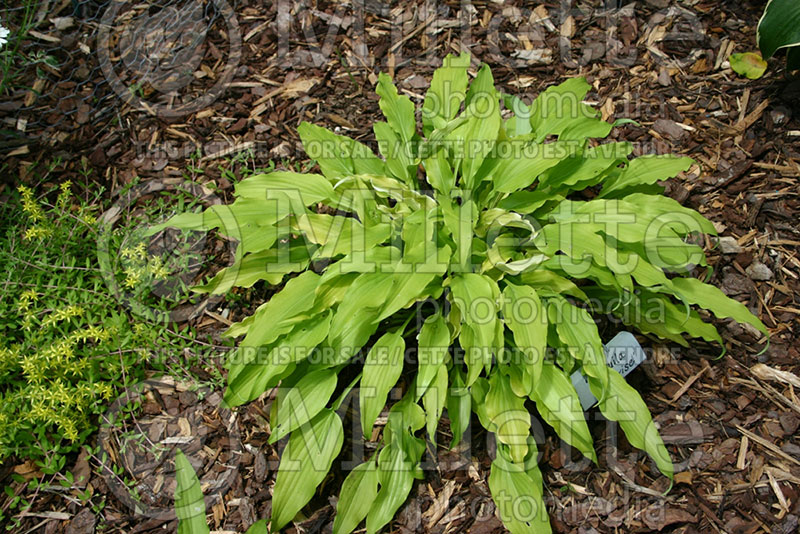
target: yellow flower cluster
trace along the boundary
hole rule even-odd
[[[35,422],[55,425],[61,430],[65,437],[71,441],[78,439],[79,429],[88,427],[88,419],[87,408],[98,398],[110,398],[113,393],[112,388],[106,384],[90,384],[82,383],[77,388],[59,379],[43,384],[31,385],[25,390],[30,399],[30,411],[28,417]]]
[[[169,276],[171,271],[163,263],[163,259],[158,256],[152,258],[147,267],[148,272],[156,279],[165,279]]]
[[[11,370],[17,367],[19,361],[19,357],[17,352],[8,348],[4,347],[0,347],[0,374],[5,375]]]
[[[18,301],[18,305],[20,309],[27,312],[30,308],[30,304],[37,302],[39,297],[36,291],[31,289],[22,292]]]
[[[9,304],[16,310],[21,328],[9,333],[7,341],[0,344],[0,462],[10,454],[25,455],[40,453],[31,436],[56,430],[64,438],[78,444],[92,428],[94,416],[102,409],[103,401],[114,397],[116,384],[123,381],[118,366],[126,365],[130,354],[112,354],[121,343],[147,344],[137,342],[139,333],[130,340],[125,318],[112,313],[95,317],[104,305],[90,299],[91,293],[82,294],[77,301],[57,290],[50,290],[49,280],[42,281],[35,272],[31,277],[16,277],[18,290]],[[79,221],[95,224],[94,207],[80,202],[72,205],[72,184],[66,182],[59,185],[53,207],[39,200],[27,186],[18,187],[24,221],[17,233],[23,238],[21,258],[27,263],[43,257],[42,263],[54,264],[51,247],[38,241],[49,237],[58,244],[65,240],[71,244],[79,237],[76,231],[86,230]],[[129,252],[146,276],[161,271],[164,263],[157,259],[152,265],[145,262],[147,252],[145,243],[140,243]],[[59,286],[87,287],[84,271],[66,271],[58,282]],[[74,265],[82,265],[87,259],[78,255]],[[127,333],[118,344],[119,330]],[[79,277],[81,282],[71,283],[70,276]],[[143,336],[149,336],[152,331],[145,329]],[[54,254],[62,252],[60,245]]]
[[[27,240],[40,240],[51,235],[53,231],[49,228],[44,226],[34,226],[25,230],[24,237]]]
[[[120,253],[123,259],[134,259],[142,261],[146,258],[146,246],[144,242],[139,242],[136,246],[123,248]]]
[[[75,317],[79,317],[85,315],[85,310],[79,306],[71,305],[63,308],[54,310],[49,314],[45,318],[42,322],[42,326],[47,327],[52,325]]]
[[[123,272],[125,277],[122,283],[126,289],[132,289],[138,286],[144,282],[150,277],[161,280],[165,279],[171,274],[171,270],[165,265],[163,259],[159,256],[147,257],[147,252],[145,242],[140,242],[136,246],[123,248],[120,252],[122,258],[130,261],[132,263],[124,267]]]
[[[71,181],[68,180],[60,184],[59,190],[59,194],[56,201],[56,206],[61,209],[65,209],[69,201],[71,190]]]
[[[39,204],[35,199],[32,190],[22,185],[17,188],[22,198],[23,208],[23,212],[34,222],[38,222],[44,219],[44,214]]]
[[[79,216],[81,220],[87,224],[87,225],[91,225],[95,224],[97,220],[96,218],[90,211],[86,210],[82,210]]]
[[[89,415],[90,408],[100,399],[110,400],[115,391],[110,384],[102,382],[94,383],[86,381],[92,361],[79,351],[80,344],[88,342],[106,343],[113,337],[116,329],[94,325],[74,330],[55,343],[29,354],[13,348],[0,348],[0,373],[22,372],[28,385],[12,394],[23,398],[31,407],[25,414],[20,413],[16,423],[9,419],[9,415],[0,410],[0,434],[4,434],[3,429],[25,420],[36,425],[55,425],[68,440],[77,440],[81,431],[90,426]],[[59,322],[85,314],[81,306],[68,306],[51,312],[42,322],[42,326],[51,326]],[[25,291],[18,300],[27,308],[39,298],[35,291]],[[72,385],[76,378],[78,384]]]

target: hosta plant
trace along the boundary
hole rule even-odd
[[[271,528],[282,529],[310,501],[342,448],[344,433],[340,405],[350,390],[359,384],[359,416],[363,435],[369,438],[393,388],[403,393],[390,407],[376,453],[348,474],[342,485],[333,532],[348,534],[364,521],[369,534],[385,527],[408,496],[414,480],[424,477],[419,464],[446,408],[453,446],[461,441],[473,413],[498,444],[488,483],[502,519],[512,533],[549,532],[535,442],[530,435],[531,407],[567,442],[596,462],[592,439],[570,375],[579,370],[587,379],[605,418],[618,422],[631,444],[647,452],[663,475],[672,478],[673,466],[640,395],[606,364],[595,318],[612,315],[639,331],[684,345],[688,336],[722,344],[719,333],[696,308],[747,323],[766,333],[764,325],[739,303],[690,275],[705,264],[704,251],[691,238],[715,229],[703,216],[662,195],[656,183],[690,167],[687,157],[651,156],[629,159],[633,147],[626,142],[599,143],[613,128],[582,100],[591,86],[576,78],[544,91],[529,105],[496,89],[490,68],[484,64],[469,84],[470,57],[450,55],[435,73],[420,112],[420,131],[411,99],[398,93],[389,76],[381,75],[376,87],[385,121],[373,125],[381,158],[364,144],[305,122],[298,129],[307,154],[317,161],[321,174],[278,172],[251,177],[236,185],[234,204],[176,216],[162,226],[216,231],[239,242],[234,262],[198,290],[218,293],[264,281],[282,289],[227,333],[244,338],[229,359],[225,401],[232,406],[243,405],[279,385],[271,413],[272,442],[288,436],[274,488]]]

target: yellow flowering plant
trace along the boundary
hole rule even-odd
[[[165,333],[163,328],[136,328],[107,291],[96,259],[95,208],[92,203],[76,202],[70,182],[64,182],[57,188],[39,197],[27,186],[18,187],[18,202],[7,203],[0,210],[0,268],[5,275],[0,284],[0,441],[0,463],[10,456],[46,460],[77,449],[97,426],[97,416],[122,388],[143,378],[146,368],[157,364],[141,357],[149,353],[138,349],[158,346]],[[164,275],[164,266],[157,261],[154,266],[145,265],[155,275]]]

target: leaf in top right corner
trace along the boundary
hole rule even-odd
[[[768,59],[773,56],[778,49],[800,46],[800,3],[796,0],[772,0],[767,4],[764,14],[759,22],[757,33],[757,43],[764,58]]]

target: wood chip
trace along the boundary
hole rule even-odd
[[[233,154],[245,151],[255,147],[255,141],[247,141],[249,142],[242,143],[202,157],[199,161],[204,162],[210,160],[224,157]]]
[[[746,465],[746,456],[748,451],[749,441],[749,437],[742,435],[741,442],[737,459],[737,469],[744,470]]]
[[[670,399],[670,403],[674,404],[706,371],[709,368],[706,362],[706,367],[688,379],[684,384],[674,395],[672,399]]]
[[[778,500],[780,506],[784,513],[789,513],[789,506],[786,500],[786,498],[771,471],[766,471],[769,479],[770,485]]]
[[[782,458],[797,465],[800,465],[800,461],[787,454],[774,444],[762,437],[746,429],[740,425],[736,425],[737,430],[743,435]]]
[[[733,128],[740,133],[745,131],[757,121],[758,121],[763,113],[770,103],[769,99],[764,99],[751,113],[735,124]]]
[[[796,388],[800,388],[800,378],[792,373],[787,371],[783,371],[775,369],[764,364],[759,363],[750,368],[753,375],[762,380],[769,381],[775,381],[790,384]]]

